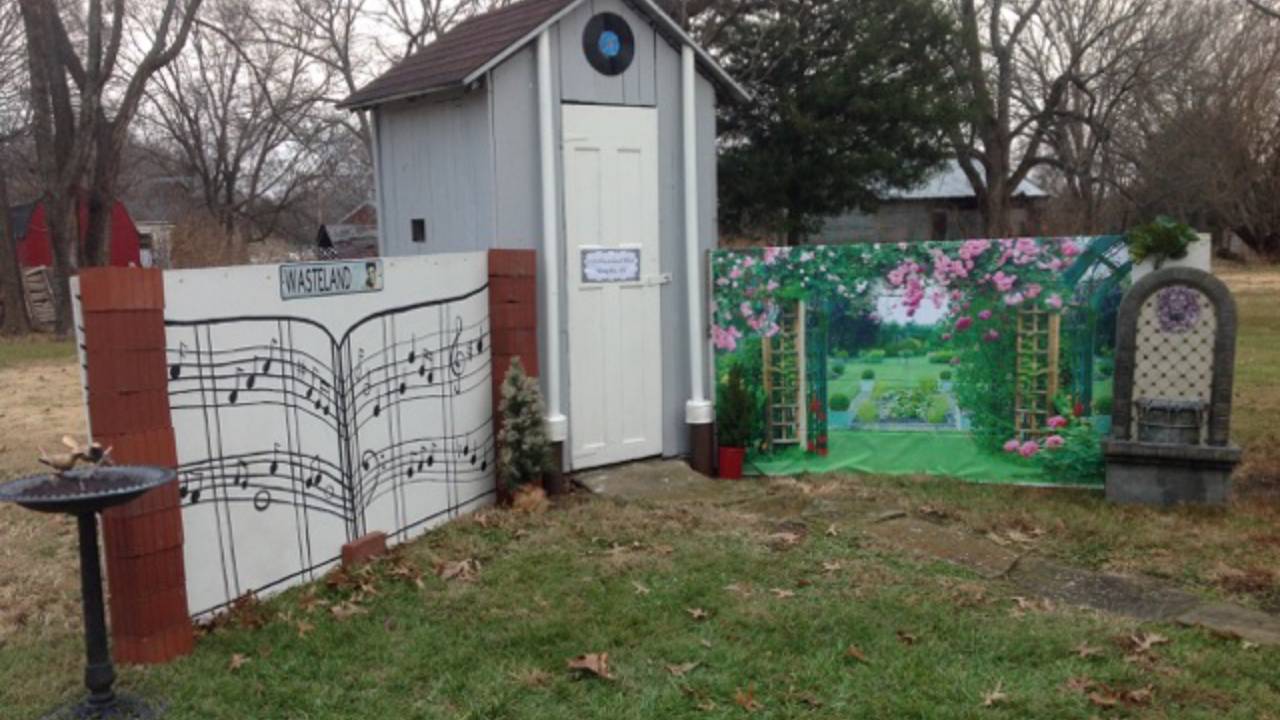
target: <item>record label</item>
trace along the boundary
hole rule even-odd
[[[599,13],[591,18],[584,31],[583,42],[584,53],[593,68],[605,75],[616,76],[626,71],[634,60],[635,48],[634,36],[626,20],[615,13]]]

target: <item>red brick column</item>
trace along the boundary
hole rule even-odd
[[[80,273],[80,293],[85,351],[89,417],[95,441],[110,447],[116,464],[143,464],[173,468],[178,464],[168,402],[162,273],[158,270],[134,268],[96,268]],[[194,640],[185,592],[182,521],[176,480],[130,503],[104,511],[102,526],[107,569],[110,620],[115,660],[124,663],[161,663],[191,652]]]
[[[537,313],[537,256],[534,250],[489,250],[489,306],[492,360],[493,414],[496,432],[500,424],[498,409],[501,396],[501,386],[513,358],[519,357],[527,373],[534,377],[539,376]],[[560,490],[560,474],[558,470],[545,480],[548,493]],[[559,446],[555,454],[559,460]]]

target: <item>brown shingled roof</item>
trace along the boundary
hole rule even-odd
[[[520,0],[511,5],[467,19],[415,54],[406,59],[344,100],[339,107],[358,108],[397,98],[460,86],[466,77],[548,20],[575,0]]]

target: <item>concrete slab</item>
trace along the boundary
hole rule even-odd
[[[1280,646],[1280,618],[1262,612],[1224,603],[1204,603],[1188,611],[1177,618],[1178,622],[1185,625],[1203,627],[1212,631],[1236,637],[1259,645]]]
[[[675,502],[697,499],[713,499],[727,489],[728,481],[715,480],[698,473],[682,460],[649,460],[581,472],[574,475],[574,480],[596,494],[627,500],[639,500]]]
[[[997,578],[1008,572],[1018,559],[1017,554],[996,544],[971,534],[910,517],[900,517],[873,524],[865,529],[868,534],[912,552],[926,555],[968,568],[987,578]]]
[[[1010,573],[1009,579],[1026,592],[1061,603],[1085,607],[1150,621],[1172,620],[1196,606],[1202,601],[1195,595],[1137,578],[1085,570],[1038,558],[1026,558]]]

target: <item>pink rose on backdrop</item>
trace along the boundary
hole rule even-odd
[[[955,321],[955,331],[964,331],[971,327],[973,323],[973,319],[968,316],[962,316]]]
[[[952,334],[950,333],[943,333],[941,336],[941,340],[944,342],[949,342],[952,338]]]
[[[1042,287],[1039,284],[1031,283],[1025,289],[1023,293],[1027,299],[1034,299],[1039,296],[1042,291]]]
[[[1009,292],[1017,281],[1017,276],[1009,275],[1002,271],[998,271],[990,277],[999,292]]]
[[[992,316],[992,311],[988,309],[984,309],[978,313],[978,318],[983,321],[990,320]]]
[[[997,330],[991,329],[984,334],[983,339],[988,342],[993,342],[999,339],[1000,334]]]
[[[1068,420],[1062,416],[1054,416],[1049,418],[1046,423],[1048,428],[1055,429],[1065,428],[1068,424]]]
[[[1038,453],[1040,449],[1038,445],[1035,441],[1028,440],[1028,441],[1023,442],[1018,451],[1021,456],[1025,458],[1029,458],[1033,457]]]
[[[1008,453],[1014,453],[1020,451],[1020,442],[1016,439],[1009,439],[1003,446],[1003,450]]]
[[[1045,439],[1045,448],[1060,448],[1066,443],[1063,437],[1059,435],[1051,435]]]
[[[1003,299],[1006,305],[1013,306],[1020,304],[1025,300],[1021,293],[1010,293],[1005,295]]]
[[[1055,309],[1061,309],[1063,305],[1062,297],[1056,293],[1051,295],[1045,300],[1045,304],[1049,307]]]
[[[1070,258],[1077,256],[1082,252],[1079,247],[1073,240],[1067,240],[1062,242],[1060,249],[1061,254],[1065,257]]]

